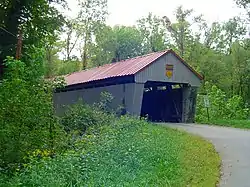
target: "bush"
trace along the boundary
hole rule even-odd
[[[28,65],[23,62],[10,58],[6,61],[7,71],[5,78],[0,84],[0,160],[0,169],[6,172],[13,172],[16,168],[21,166],[24,161],[25,156],[30,152],[32,152],[38,149],[46,149],[53,150],[58,144],[61,130],[57,118],[56,119],[53,113],[52,94],[53,89],[43,80],[41,67],[38,62],[33,62]]]
[[[207,90],[208,92],[208,96],[210,103],[209,112],[210,120],[224,119],[237,120],[243,120],[248,118],[249,114],[249,109],[245,107],[243,100],[241,96],[235,95],[230,98],[228,98],[225,92],[224,92],[214,85],[212,86],[208,83],[206,83]],[[204,106],[203,95],[198,95],[197,104],[196,121],[201,122],[207,122],[207,110]]]
[[[100,102],[96,104],[94,104],[94,107],[96,107],[104,111],[108,112],[112,112],[112,107],[110,105],[112,101],[115,98],[108,92],[102,92],[100,95]]]
[[[240,120],[247,119],[249,114],[249,108],[246,108],[244,105],[243,98],[241,96],[235,95],[234,96],[228,99],[226,105],[227,115],[226,119],[236,119]]]
[[[102,110],[98,108],[97,107],[93,108],[88,105],[83,103],[84,102],[80,100],[78,103],[68,108],[64,114],[61,119],[61,123],[64,128],[66,132],[70,133],[71,132],[76,132],[81,134],[85,133],[88,127],[93,127],[97,126],[104,125],[111,123],[112,115],[109,115]]]
[[[110,93],[106,92],[102,92],[101,94],[100,101],[99,103],[95,103],[92,107],[86,104],[80,99],[77,104],[68,107],[66,111],[61,119],[61,123],[63,126],[66,132],[71,133],[71,132],[79,134],[84,134],[89,127],[93,127],[103,125],[107,125],[111,124],[115,117],[110,106],[111,101],[112,103],[113,97]]]

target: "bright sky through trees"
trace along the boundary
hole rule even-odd
[[[131,25],[135,24],[138,19],[146,15],[150,12],[156,15],[162,16],[167,15],[171,20],[174,19],[173,14],[176,8],[181,5],[186,9],[191,9],[192,7],[197,14],[203,14],[205,19],[210,23],[216,21],[225,21],[232,17],[237,15],[244,14],[242,10],[238,8],[233,0],[211,0],[207,1],[189,0],[177,0],[173,1],[167,0],[125,0],[127,1],[121,0],[108,0],[108,4],[109,16],[107,23],[112,26],[117,24],[122,25]],[[78,11],[77,0],[67,0],[71,9],[71,11],[66,12],[67,15],[74,17]]]

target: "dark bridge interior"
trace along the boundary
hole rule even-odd
[[[141,117],[145,117],[149,120],[155,122],[172,122],[177,123],[182,121],[182,85],[176,84],[167,83],[159,82],[152,82],[150,81],[145,84],[142,104],[141,113]]]

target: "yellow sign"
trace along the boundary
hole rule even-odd
[[[169,79],[170,78],[173,76],[173,70],[174,66],[169,64],[167,64],[166,67],[166,75]]]

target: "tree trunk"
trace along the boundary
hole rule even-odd
[[[82,68],[84,71],[87,67],[87,41],[85,37],[85,39],[83,48],[82,61]]]
[[[87,32],[85,33],[84,44],[83,48],[82,61],[82,68],[84,71],[87,67],[87,47],[89,39],[90,34]]]
[[[66,48],[66,58],[68,62],[70,59],[70,44],[72,32],[71,30],[67,33]]]
[[[153,38],[151,34],[150,38],[150,42],[151,50],[152,52],[156,52],[155,45],[154,47]]]
[[[180,40],[180,54],[183,59],[184,56],[184,36],[185,32],[184,34],[185,30],[183,25],[181,28],[181,32],[180,35],[181,33]]]
[[[18,38],[16,52],[16,58],[18,61],[21,57],[22,47],[22,32],[20,29],[18,32]]]
[[[25,1],[13,1],[12,5],[11,7],[7,7],[6,12],[6,14],[3,19],[5,24],[0,26],[4,29],[0,29],[0,46],[1,50],[0,57],[0,79],[4,78],[3,77],[5,65],[4,67],[4,61],[6,58],[6,56],[15,56],[17,40],[18,33],[18,29],[20,22],[20,18],[22,14],[24,8],[27,2]]]
[[[115,53],[115,62],[119,62],[121,59],[120,54],[118,50],[116,50]]]
[[[86,49],[84,49],[82,57],[82,62],[83,68],[81,69],[85,70],[87,67],[87,54]]]

